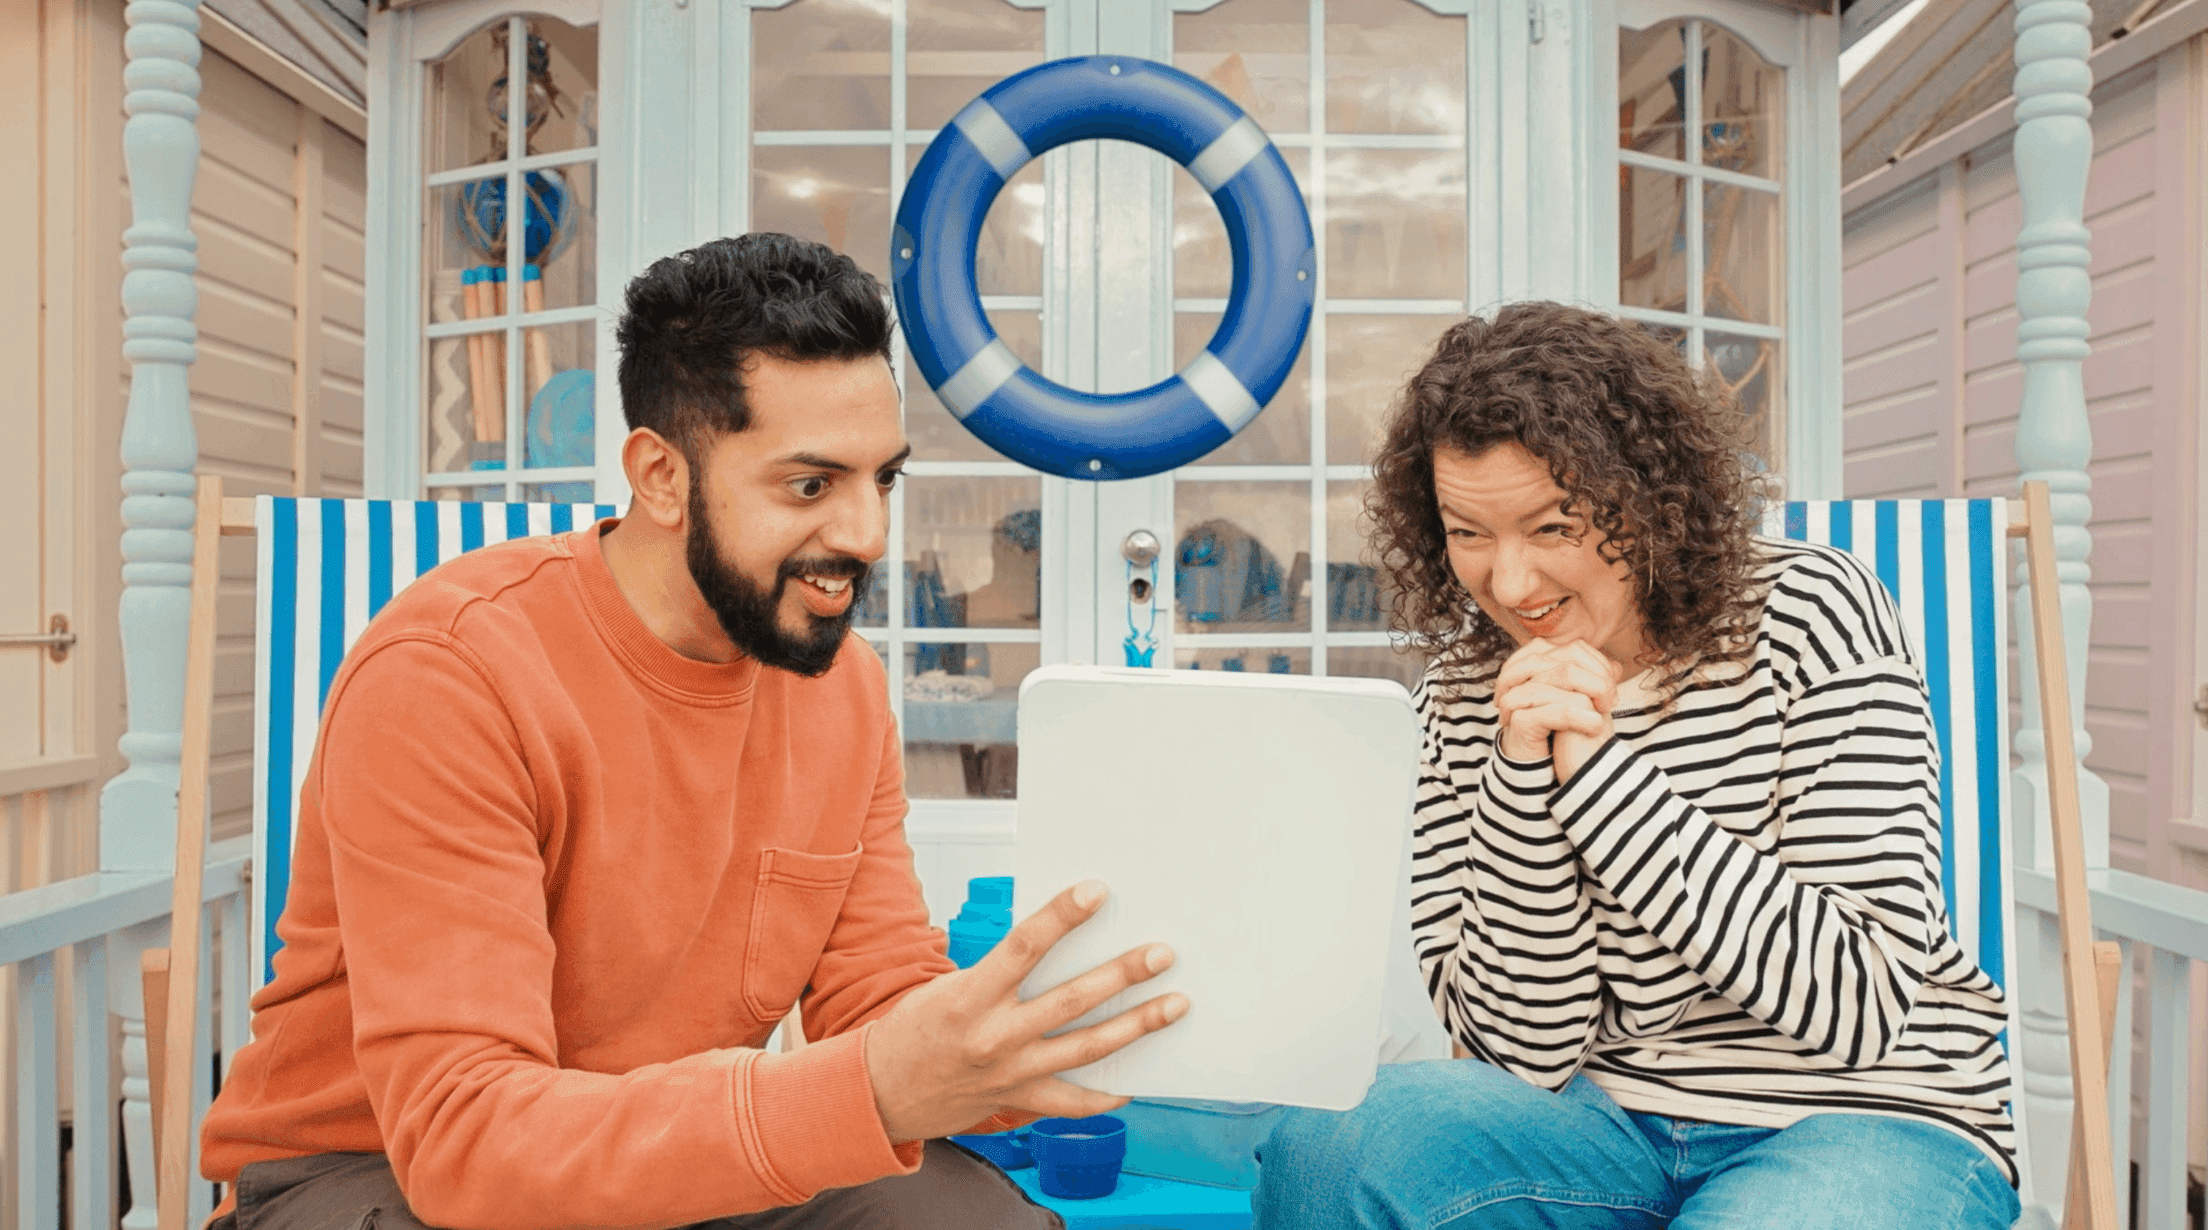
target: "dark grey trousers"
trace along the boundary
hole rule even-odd
[[[945,1140],[927,1141],[921,1168],[915,1173],[822,1192],[806,1204],[700,1222],[694,1230],[1060,1230],[1063,1220],[1037,1204],[990,1163]],[[338,1153],[249,1164],[238,1178],[236,1211],[213,1222],[208,1230],[429,1230],[411,1212],[383,1153]]]

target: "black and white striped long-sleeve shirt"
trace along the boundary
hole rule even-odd
[[[1998,1036],[2007,1025],[2003,994],[1949,935],[1940,879],[1937,749],[1922,675],[1889,594],[1860,561],[1832,549],[1765,538],[1767,600],[1753,657],[1720,678],[1690,682],[1667,716],[1648,709],[1614,714],[1617,735],[1561,787],[1550,762],[1520,764],[1498,754],[1492,677],[1446,690],[1431,673],[1418,689],[1426,739],[1414,837],[1414,940],[1428,989],[1451,1035],[1474,1055],[1553,1090],[1582,1070],[1626,1109],[1708,1121],[1781,1128],[1813,1113],[1877,1113],[1923,1120],[1965,1134],[2014,1174],[2009,1072]]]

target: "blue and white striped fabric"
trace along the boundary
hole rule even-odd
[[[297,796],[315,745],[323,701],[347,651],[391,597],[438,564],[479,547],[516,538],[565,532],[616,514],[612,505],[262,498],[256,500],[258,574],[255,686],[258,724],[255,738],[254,815],[253,967],[264,982],[269,976],[269,959],[279,945],[273,929],[287,895]]]
[[[1835,546],[1862,559],[1892,592],[1927,679],[1942,765],[1943,880],[1951,928],[1962,945],[1996,981],[2008,987],[2009,920],[2013,915],[2012,846],[2009,828],[2007,645],[2009,607],[2005,582],[2007,506],[2001,499],[1790,502],[1770,512],[1764,530],[1773,536]]]

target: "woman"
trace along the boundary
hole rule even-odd
[[[1702,384],[1675,349],[1616,319],[1538,302],[1453,326],[1408,386],[1384,436],[1369,504],[1401,628],[1436,654],[1417,696],[1426,732],[1414,838],[1414,943],[1437,1010],[1467,1059],[1387,1068],[1354,1112],[1291,1111],[1265,1148],[1255,1207],[1260,1228],[1601,1226],[2004,1227],[2018,1215],[2001,991],[1949,937],[1940,882],[1937,754],[1921,671],[1880,582],[1844,552],[1754,536],[1759,489],[1737,460],[1733,408]]]

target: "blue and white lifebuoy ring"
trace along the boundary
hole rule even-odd
[[[1169,66],[1133,57],[1094,56],[1058,60],[1007,78],[965,107],[931,144],[915,170],[896,218],[891,251],[894,293],[912,356],[929,385],[968,429],[1001,452],[1034,468],[1063,476],[1099,480],[1142,477],[1194,461],[1225,442],[1254,418],[1288,376],[1309,324],[1316,281],[1314,239],[1300,191],[1286,164],[1262,129],[1219,91]],[[1077,392],[1045,379],[1024,365],[998,338],[981,306],[972,263],[980,231],[997,192],[1022,166],[1048,149],[1092,138],[1137,142],[1176,160],[1209,191],[1224,220],[1234,259],[1232,291],[1222,323],[1207,347],[1180,373],[1146,389],[1111,396]]]

